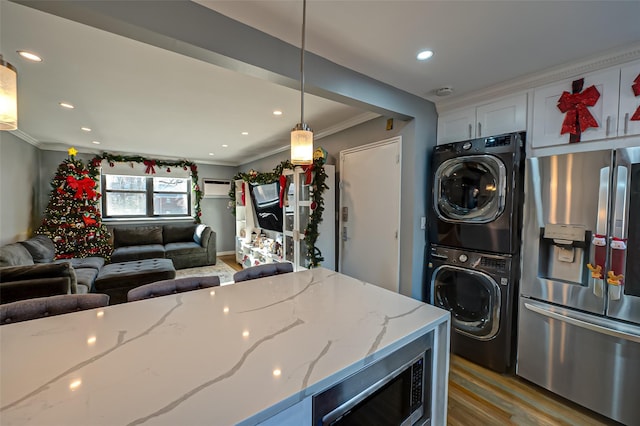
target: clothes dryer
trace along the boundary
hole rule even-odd
[[[430,303],[451,312],[451,351],[480,365],[501,373],[513,373],[516,355],[517,307],[519,271],[519,260],[517,255],[503,255],[431,245],[428,255],[427,272],[427,286],[424,290],[430,299]]]
[[[514,254],[519,250],[522,215],[522,199],[524,167],[524,148],[525,133],[507,134],[436,146],[432,156],[432,212],[429,227],[429,243],[467,249],[507,254]]]

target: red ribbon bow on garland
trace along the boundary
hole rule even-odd
[[[86,194],[88,199],[92,199],[96,196],[96,192],[94,190],[95,182],[92,178],[86,177],[79,180],[72,176],[68,176],[66,180],[69,187],[76,191],[74,197],[74,198],[78,199],[82,199],[84,194]]]
[[[582,131],[590,127],[599,127],[597,122],[593,116],[587,108],[595,105],[599,99],[600,95],[599,91],[593,85],[582,91],[584,79],[580,79],[572,82],[572,93],[564,91],[558,101],[558,107],[561,112],[566,114],[565,118],[562,125],[561,134],[571,133],[570,143],[574,143],[579,142]]]
[[[144,160],[143,162],[146,167],[147,165],[145,172],[147,174],[156,174],[154,166],[156,165],[156,164],[155,160]]]
[[[635,78],[634,83],[631,87],[632,87],[634,94],[636,97],[640,96],[640,74]],[[637,109],[631,118],[630,120],[636,121],[640,121],[640,107],[639,105]]]
[[[305,185],[309,185],[312,183],[313,179],[313,173],[315,164],[311,163],[313,164],[302,166],[302,167],[305,173]]]

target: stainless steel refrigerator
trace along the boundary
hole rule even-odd
[[[570,400],[627,425],[640,425],[640,240],[640,147],[533,158],[528,160],[524,213],[522,278],[520,288],[517,369],[518,375]]]

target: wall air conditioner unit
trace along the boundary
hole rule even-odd
[[[219,179],[207,178],[203,178],[203,186],[204,184],[203,193],[205,198],[228,198],[231,187],[231,180]]]

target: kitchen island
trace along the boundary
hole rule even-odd
[[[8,325],[0,327],[1,358],[0,417],[1,425],[194,425],[311,424],[311,400],[314,395],[424,336],[432,338],[427,408],[433,425],[445,425],[449,351],[449,312],[323,268],[319,268],[239,283]]]

